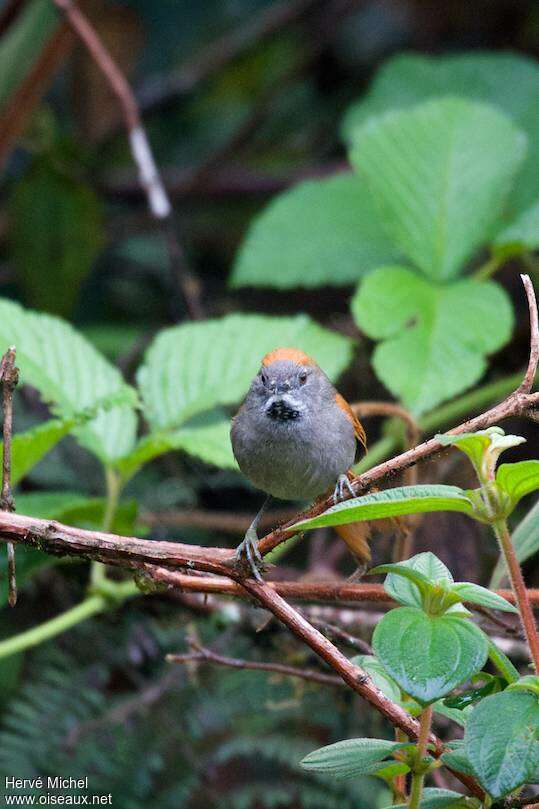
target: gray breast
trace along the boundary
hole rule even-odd
[[[334,485],[339,475],[344,473],[353,465],[356,447],[353,425],[337,405],[331,404],[317,412],[315,418],[308,412],[295,419],[282,420],[265,417],[260,412],[242,408],[233,421],[231,432],[232,447],[241,470],[255,486],[280,499],[312,499]]]

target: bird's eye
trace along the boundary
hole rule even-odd
[[[261,370],[259,375],[263,385],[266,385],[268,381],[267,375],[262,371]]]
[[[301,371],[298,377],[300,384],[304,385],[306,381],[308,376],[307,371]]]

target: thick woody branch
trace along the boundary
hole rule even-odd
[[[16,350],[13,345],[3,356],[0,365],[0,380],[2,384],[3,402],[3,436],[2,459],[2,484],[0,498],[0,508],[7,512],[14,512],[15,506],[12,490],[11,465],[11,447],[13,427],[13,395],[19,379],[19,372],[15,364]],[[15,552],[13,543],[7,542],[8,577],[8,602],[11,607],[15,606],[17,599],[16,571]]]

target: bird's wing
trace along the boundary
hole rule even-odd
[[[352,423],[354,428],[354,432],[357,439],[367,452],[367,440],[365,431],[361,423],[348,403],[341,394],[337,393],[336,396],[336,402],[338,407],[345,413]]]

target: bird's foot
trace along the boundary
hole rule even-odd
[[[369,566],[366,562],[358,563],[356,570],[347,578],[347,583],[359,583],[363,578]]]
[[[345,493],[346,491],[353,497],[357,496],[356,495],[348,477],[346,474],[341,474],[338,479],[333,493],[333,501],[335,505],[345,498]]]
[[[247,531],[243,540],[237,547],[234,558],[234,565],[243,569],[248,567],[254,578],[259,582],[263,582],[263,578],[260,571],[264,569],[264,560],[258,548],[258,537],[255,529],[251,526]]]

